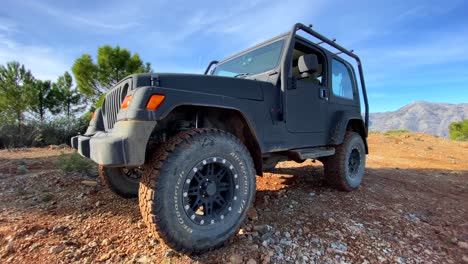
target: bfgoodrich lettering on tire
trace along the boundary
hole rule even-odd
[[[237,231],[245,217],[247,210],[251,205],[255,195],[255,172],[252,159],[248,151],[241,141],[231,134],[220,130],[210,129],[194,129],[174,136],[156,150],[152,157],[146,164],[139,191],[139,202],[142,215],[151,232],[156,233],[171,247],[181,252],[197,253],[210,250],[220,246]]]
[[[347,132],[342,144],[336,147],[336,151],[335,155],[324,159],[324,166],[325,176],[328,182],[339,190],[346,191],[351,191],[358,188],[362,181],[365,171],[366,152],[364,143],[360,135],[354,132]]]

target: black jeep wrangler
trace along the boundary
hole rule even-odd
[[[358,56],[308,27],[298,23],[288,32],[219,62],[212,61],[203,75],[164,73],[137,74],[126,77],[108,92],[101,108],[97,109],[85,134],[72,138],[72,144],[81,154],[100,164],[100,177],[114,192],[124,197],[138,197],[141,213],[151,232],[156,233],[173,249],[190,253],[203,252],[220,246],[237,231],[254,199],[256,188],[256,175],[262,176],[264,170],[272,169],[279,161],[290,160],[301,162],[307,159],[317,159],[323,163],[327,180],[340,190],[349,191],[358,188],[363,178],[367,153],[368,105],[362,67]],[[359,74],[359,83],[353,66],[337,54],[343,54],[355,60]],[[360,96],[365,104],[365,122],[361,115]],[[339,51],[334,54],[320,45],[326,44]],[[310,36],[318,42],[312,43]]]

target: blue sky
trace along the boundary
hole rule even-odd
[[[311,23],[317,31],[331,38],[336,38],[340,44],[355,51],[362,58],[370,100],[371,112],[392,111],[404,105],[417,100],[436,102],[468,103],[468,2],[455,0],[437,1],[428,0],[362,1],[301,0],[293,1],[256,0],[220,1],[138,1],[88,1],[31,1],[3,0],[0,12],[0,64],[13,60],[23,63],[37,78],[54,80],[65,71],[69,71],[74,60],[83,53],[95,55],[98,47],[105,44],[117,45],[139,53],[143,60],[151,62],[155,72],[183,72],[202,73],[207,64],[214,59],[221,59],[288,30],[296,22]]]

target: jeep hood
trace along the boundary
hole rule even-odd
[[[187,74],[159,73],[161,74],[153,74],[153,77],[157,76],[159,82],[158,86],[171,89],[183,90],[187,91],[233,97],[252,100],[263,100],[262,86],[263,82],[254,80],[209,75]]]

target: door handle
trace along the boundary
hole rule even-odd
[[[328,91],[324,88],[320,88],[320,98],[326,100],[328,100]]]

